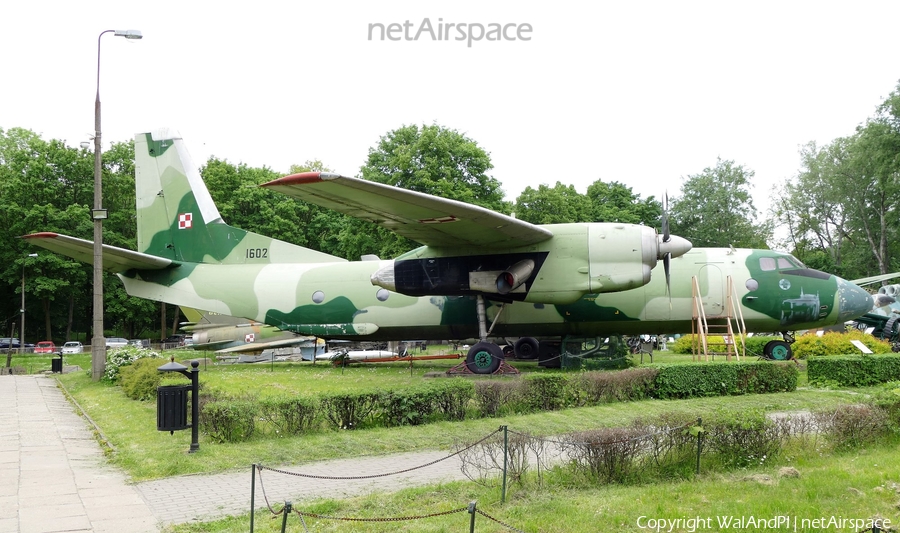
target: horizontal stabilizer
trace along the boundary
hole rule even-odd
[[[103,245],[103,270],[114,273],[121,273],[132,269],[145,270],[159,270],[179,265],[179,263],[168,259],[108,245]],[[42,232],[23,236],[29,243],[89,264],[93,264],[93,241],[86,240],[50,232]]]

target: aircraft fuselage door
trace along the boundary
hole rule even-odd
[[[701,267],[698,274],[698,278],[702,303],[704,311],[707,317],[715,317],[724,315],[725,308],[724,303],[724,277],[721,271],[717,265],[708,264]]]

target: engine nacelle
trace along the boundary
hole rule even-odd
[[[531,277],[535,265],[534,261],[530,259],[526,259],[518,262],[497,276],[496,281],[497,292],[503,296],[514,290]]]

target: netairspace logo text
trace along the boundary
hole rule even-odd
[[[530,23],[490,23],[486,24],[476,23],[458,23],[444,22],[440,17],[435,25],[429,18],[425,18],[416,26],[408,20],[403,23],[368,23],[368,40],[413,41],[423,40],[440,41],[465,41],[468,47],[472,47],[473,42],[486,41],[531,41],[533,28]]]

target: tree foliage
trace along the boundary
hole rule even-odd
[[[681,195],[673,199],[671,205],[671,232],[691,241],[695,247],[731,247],[765,248],[770,233],[765,225],[755,225],[756,212],[750,192],[751,182],[754,172],[732,161],[719,158],[715,166],[705,168],[701,173],[688,176],[681,189]]]
[[[812,266],[835,272],[849,278],[896,271],[900,265],[897,260],[900,229],[900,83],[894,91],[852,135],[839,138],[822,147],[812,142],[801,149],[801,171],[777,194],[775,214],[780,224],[787,229],[787,243],[798,257]]]

